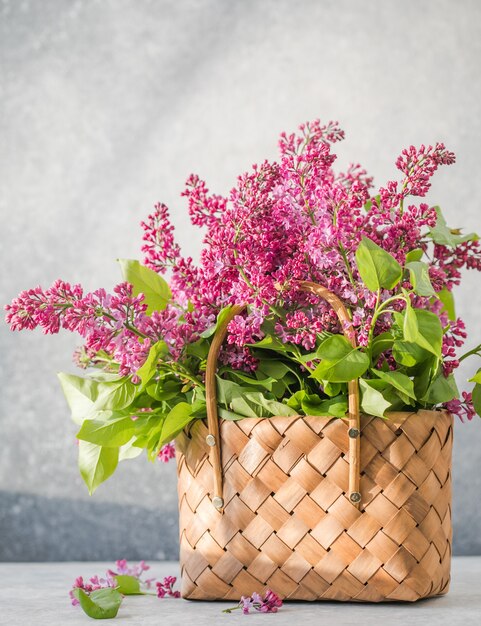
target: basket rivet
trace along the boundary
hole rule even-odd
[[[220,496],[216,496],[212,499],[212,503],[215,508],[219,510],[220,509],[224,506],[224,502],[223,498],[219,497]]]
[[[348,432],[349,437],[352,438],[357,438],[360,434],[360,433],[359,429],[355,428],[350,428]]]
[[[208,434],[206,437],[206,444],[207,442],[208,446],[213,447],[216,445],[216,441],[214,436],[212,434]]]
[[[351,502],[356,503],[360,502],[361,498],[361,494],[358,492],[352,492],[349,497]]]

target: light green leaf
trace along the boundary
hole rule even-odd
[[[98,383],[98,395],[93,408],[95,410],[120,410],[130,405],[133,401],[139,391],[139,387],[133,384],[127,376],[114,382],[104,383]]]
[[[285,353],[290,351],[288,344],[285,344],[276,337],[272,335],[266,335],[263,339],[253,344],[245,344],[253,348],[266,349],[273,350],[273,351]]]
[[[288,417],[291,415],[297,415],[296,411],[282,402],[278,402],[275,399],[267,397],[267,395],[258,391],[249,391],[242,396],[244,401],[248,402],[251,407],[256,406],[261,409],[259,417],[274,415],[279,415],[283,417]],[[235,401],[240,399],[236,398],[232,403],[233,410],[237,412]],[[256,417],[256,415],[252,415],[251,417]]]
[[[423,249],[419,248],[407,252],[406,257],[406,263],[414,262],[417,261],[421,261],[422,258],[424,253]]]
[[[77,423],[101,410],[121,410],[132,403],[139,389],[127,377],[117,378],[108,381],[98,380],[91,378],[85,378],[60,372],[58,376],[68,403],[72,412],[72,417]]]
[[[88,488],[91,496],[99,485],[110,477],[114,472],[118,463],[119,450],[115,448],[99,446],[85,441],[79,440],[79,466],[80,472]]]
[[[387,401],[382,392],[375,384],[376,381],[366,380],[360,377],[359,383],[361,394],[361,401],[360,406],[362,411],[368,415],[378,416],[384,418],[385,416],[385,412],[391,407],[391,403]]]
[[[244,419],[245,417],[244,415],[238,414],[234,412],[219,406],[218,409],[218,414],[220,418],[231,421],[236,421],[240,419]]]
[[[434,207],[437,214],[437,219],[435,227],[430,230],[429,234],[431,238],[435,243],[449,247],[455,247],[464,242],[478,240],[478,235],[475,233],[470,233],[466,235],[462,235],[459,229],[452,229],[448,227],[445,219],[439,206]]]
[[[410,280],[414,292],[418,295],[426,297],[437,295],[432,285],[429,275],[429,267],[425,262],[418,261],[407,262],[405,266],[410,271]]]
[[[348,410],[348,403],[346,395],[339,395],[335,397],[323,400],[322,400],[316,395],[306,395],[301,402],[302,409],[305,415],[318,416],[322,416],[345,417]]]
[[[400,372],[394,371],[383,371],[372,369],[372,373],[383,380],[389,383],[393,387],[408,397],[414,399],[416,399],[414,391],[413,382],[408,376]]]
[[[80,425],[85,417],[92,413],[95,400],[97,397],[97,382],[85,378],[64,373],[58,373],[58,377],[68,404],[72,414],[72,420]]]
[[[82,426],[77,434],[77,438],[101,446],[117,448],[126,444],[132,437],[135,431],[135,423],[130,416],[121,415],[111,411],[97,413],[97,418],[89,419],[84,420]]]
[[[242,372],[234,370],[229,370],[229,375],[233,377],[238,379],[247,384],[255,387],[259,386],[265,388],[268,392],[272,391],[273,384],[277,382],[277,380],[271,377],[260,379],[255,378],[242,373]]]
[[[120,461],[132,459],[136,458],[142,454],[143,449],[134,445],[136,443],[136,439],[134,436],[128,443],[124,445],[119,448],[119,456],[118,460]]]
[[[121,575],[119,574],[114,576],[114,578],[117,583],[117,589],[121,594],[126,595],[146,595],[140,588],[140,583],[139,579],[134,576],[128,575]]]
[[[224,322],[229,315],[232,309],[232,305],[228,305],[220,310],[217,316],[216,323],[199,335],[202,338],[208,338],[214,334],[217,330]]]
[[[352,347],[348,340],[342,335],[333,335],[324,341],[319,347],[317,353],[322,360],[312,374],[312,377],[319,381],[340,382],[347,382],[359,377],[366,371],[369,366],[369,357],[358,349]]]
[[[108,619],[116,617],[120,606],[122,602],[122,596],[116,588],[105,588],[94,591],[88,594],[82,589],[78,588],[74,590],[74,595],[78,600],[83,611],[90,617],[96,619]]]
[[[444,306],[442,310],[446,312],[448,316],[451,321],[455,320],[456,318],[455,306],[453,293],[444,287],[441,291],[437,292],[436,296],[437,296]]]
[[[171,294],[170,289],[166,281],[158,274],[154,271],[142,265],[137,260],[121,259],[117,259],[120,265],[123,279],[133,285],[133,292],[136,297],[141,293],[144,295],[144,301],[147,305],[147,314],[151,314],[154,311],[164,310],[171,298]]]
[[[372,343],[372,355],[373,359],[377,359],[380,355],[382,353],[392,348],[394,342],[394,338],[392,334],[388,332],[385,332],[375,337]]]
[[[473,377],[469,379],[469,382],[474,382],[480,384],[481,384],[481,370],[478,370],[478,371]]]
[[[137,370],[136,374],[141,380],[141,389],[144,389],[147,384],[156,373],[156,369],[159,359],[166,356],[168,352],[167,344],[163,341],[157,341],[150,349],[147,358],[141,367]]]
[[[459,393],[454,376],[451,374],[447,377],[441,372],[433,381],[424,397],[421,400],[430,404],[437,405],[451,400],[458,397]]]
[[[373,205],[378,205],[380,201],[380,195],[376,195],[375,197],[371,198],[364,204],[364,208],[366,212],[370,211]]]
[[[381,288],[391,289],[398,284],[402,276],[402,268],[395,258],[368,238],[364,237],[361,241],[356,251],[356,264],[360,275],[363,281],[369,290],[376,292]]]
[[[409,342],[415,342],[417,339],[419,333],[419,329],[416,315],[408,299],[406,308],[404,314],[403,330],[404,338]]]
[[[253,418],[260,417],[265,417],[265,409],[259,404],[255,402],[249,401],[246,395],[241,395],[233,398],[229,405],[233,412],[240,415],[247,417]]]
[[[192,405],[185,402],[180,402],[172,408],[166,417],[162,428],[160,445],[167,443],[176,437],[188,423],[192,421]]]
[[[429,311],[420,309],[414,309],[416,315],[418,326],[418,334],[415,342],[421,347],[427,350],[436,356],[436,357],[441,359],[443,330],[439,319],[437,315]]]
[[[472,400],[473,406],[477,414],[481,417],[481,385],[479,384],[475,384],[475,385],[472,392]]]
[[[431,354],[415,343],[411,343],[407,341],[394,341],[392,353],[396,362],[407,367],[413,367],[418,364],[424,362]]]

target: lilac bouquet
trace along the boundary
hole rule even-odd
[[[86,294],[81,286],[58,280],[48,290],[38,287],[23,292],[7,307],[6,321],[13,330],[41,328],[45,333],[57,333],[62,328],[79,334],[84,341],[73,357],[85,375],[60,374],[61,385],[78,426],[80,471],[91,493],[114,472],[119,460],[135,457],[146,449],[148,458],[168,460],[174,453],[173,439],[192,421],[206,417],[204,380],[206,359],[214,333],[234,304],[247,304],[247,310],[229,322],[227,341],[221,352],[217,380],[220,417],[227,420],[295,414],[345,416],[347,411],[347,382],[358,377],[363,412],[389,419],[389,411],[444,407],[462,418],[481,413],[481,370],[472,378],[473,392],[460,394],[453,374],[466,355],[481,354],[481,345],[459,355],[466,338],[464,323],[455,313],[453,291],[460,281],[462,268],[481,270],[481,248],[477,236],[448,227],[440,208],[417,200],[426,196],[437,167],[454,163],[455,156],[442,145],[405,149],[396,161],[400,176],[374,192],[371,179],[359,165],[351,165],[346,172],[335,173],[332,145],[345,137],[336,122],[323,125],[318,120],[301,126],[297,133],[280,135],[280,160],[257,165],[241,176],[227,197],[211,193],[198,175],[189,177],[184,194],[192,224],[204,230],[204,244],[198,264],[180,252],[166,205],[158,204],[142,225],[144,262],[120,259],[123,281],[109,293],[102,289]],[[354,349],[344,336],[338,318],[327,303],[299,289],[300,280],[319,283],[338,296],[348,308],[358,348]]]

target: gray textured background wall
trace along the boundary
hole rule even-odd
[[[115,257],[139,257],[141,233],[138,224],[158,199],[170,204],[183,248],[195,257],[200,245],[200,234],[191,230],[179,191],[191,170],[206,177],[212,189],[226,193],[238,173],[264,157],[275,157],[277,134],[311,118],[340,119],[348,138],[339,148],[340,162],[361,161],[381,184],[395,174],[394,161],[403,145],[442,140],[459,155],[456,165],[438,172],[430,199],[442,204],[452,225],[481,230],[479,156],[481,142],[480,1],[391,0],[350,1],[106,0],[1,0],[1,41],[2,78],[1,115],[1,302],[8,302],[21,288],[49,284],[58,276],[91,289],[113,286],[120,279]],[[114,478],[90,498],[77,473],[74,429],[54,372],[74,369],[69,356],[78,342],[68,334],[47,338],[39,333],[12,334],[1,324],[0,560],[155,558],[176,557],[177,529],[175,467],[150,464],[141,458],[123,463]],[[455,550],[458,554],[481,553],[481,518],[479,514],[481,425],[478,421],[455,425],[454,496]],[[468,274],[459,294],[459,310],[474,338],[480,335],[481,275]],[[460,381],[473,372],[477,364],[471,362],[461,371]]]

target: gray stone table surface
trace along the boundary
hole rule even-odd
[[[247,617],[240,614],[223,614],[222,609],[233,604],[217,602],[196,602],[172,599],[158,599],[154,597],[126,597],[116,618],[119,623],[143,626],[165,624],[169,626],[193,625],[197,626],[236,623],[240,620],[249,619],[279,626],[291,625],[296,621],[304,626],[317,624],[342,626],[377,622],[385,626],[407,624],[414,626],[421,624],[443,626],[462,624],[466,626],[481,624],[481,557],[458,557],[453,559],[451,588],[448,595],[412,603],[365,604],[324,602],[314,603],[287,602],[276,615],[253,614]],[[61,563],[0,563],[0,624],[7,626],[56,626],[83,625],[93,622],[77,607],[72,607],[67,594],[75,578],[80,575],[87,577],[102,573],[113,565],[101,562],[65,562]],[[170,574],[178,576],[179,567],[177,562],[154,562],[148,574],[160,578]]]

